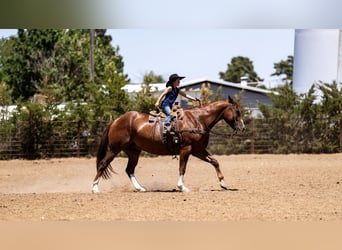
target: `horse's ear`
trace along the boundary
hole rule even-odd
[[[230,97],[232,96],[228,96],[229,103],[234,104],[235,104],[235,101]]]

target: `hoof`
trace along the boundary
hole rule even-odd
[[[146,192],[148,191],[144,188],[143,187],[135,189],[139,192]]]
[[[220,183],[220,187],[223,189],[228,190],[228,187],[226,183],[222,180]]]
[[[178,188],[180,191],[186,193],[191,191],[186,187],[184,185],[182,186],[178,186]]]
[[[96,189],[93,188],[92,191],[92,193],[99,193],[99,189],[98,188]]]

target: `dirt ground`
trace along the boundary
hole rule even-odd
[[[136,176],[140,183],[149,190],[145,193],[135,192],[125,172],[127,158],[116,158],[112,164],[116,173],[108,180],[100,180],[99,187],[101,192],[97,194],[91,193],[91,186],[95,173],[95,159],[75,158],[27,161],[23,160],[0,161],[0,221],[198,221],[269,221],[273,222],[284,221],[342,221],[342,154],[316,155],[294,155],[246,155],[214,156],[219,162],[230,190],[221,190],[212,166],[193,157],[189,161],[185,178],[185,185],[192,191],[188,193],[178,192],[176,188],[178,177],[178,161],[169,156],[163,157],[141,158],[136,169]]]

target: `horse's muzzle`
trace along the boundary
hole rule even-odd
[[[240,120],[242,121],[236,123],[235,125],[234,134],[244,134],[246,130],[243,120]]]
[[[236,129],[235,127],[234,134],[235,134],[239,135],[244,134],[246,130],[244,126],[243,128],[238,127]]]

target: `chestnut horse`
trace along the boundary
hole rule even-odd
[[[141,191],[147,191],[144,187],[139,184],[134,174],[135,168],[138,162],[139,156],[142,150],[153,154],[162,155],[173,155],[174,151],[162,140],[163,135],[160,128],[163,124],[149,123],[149,114],[140,113],[135,111],[131,111],[124,114],[109,124],[103,132],[97,155],[97,173],[93,182],[92,191],[99,192],[98,185],[100,177],[108,179],[113,170],[110,164],[120,151],[124,151],[128,157],[128,163],[126,168],[126,172],[136,190]],[[184,109],[184,115],[182,120],[176,120],[179,137],[179,169],[179,177],[177,185],[180,191],[186,192],[190,190],[184,184],[183,180],[186,169],[186,165],[190,155],[194,156],[213,165],[216,171],[220,186],[224,189],[228,189],[224,181],[224,177],[220,169],[219,164],[206,149],[209,141],[210,131],[216,123],[223,119],[234,131],[234,133],[243,132],[245,128],[238,105],[230,96],[227,100],[216,101],[199,107]]]

